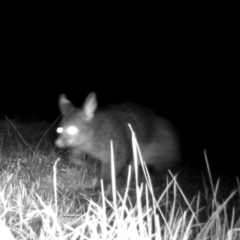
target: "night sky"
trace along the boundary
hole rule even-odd
[[[149,29],[144,33],[138,29],[133,32],[130,28],[123,34],[113,30],[112,34],[102,29],[92,35],[82,34],[82,28],[78,34],[64,25],[61,33],[60,28],[39,29],[35,31],[29,28],[19,30],[18,26],[11,30],[14,35],[6,35],[2,57],[3,61],[2,68],[0,93],[0,117],[18,118],[25,119],[32,117],[53,122],[60,114],[58,107],[58,98],[61,93],[65,93],[70,100],[77,106],[81,106],[86,96],[91,92],[96,92],[99,106],[123,102],[133,102],[142,104],[151,108],[159,114],[169,119],[175,126],[179,133],[184,158],[193,163],[204,161],[203,150],[206,149],[213,171],[219,170],[233,174],[240,172],[238,165],[239,161],[239,90],[236,73],[239,68],[233,57],[235,50],[230,33],[226,39],[219,30],[209,28],[203,35],[191,28],[184,29],[177,26],[169,31],[162,29],[156,32]]]

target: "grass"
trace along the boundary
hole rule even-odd
[[[213,178],[205,155],[208,177],[204,177],[202,181],[190,181],[185,176],[189,177],[191,170],[182,171],[177,175],[170,174],[162,175],[151,181],[147,171],[145,171],[145,181],[138,187],[138,180],[129,172],[128,179],[119,185],[119,179],[115,182],[114,171],[113,167],[112,186],[104,191],[102,186],[102,191],[98,192],[93,187],[97,179],[98,165],[93,163],[93,169],[79,169],[69,167],[65,160],[66,154],[58,151],[53,144],[55,136],[54,127],[44,122],[33,122],[26,123],[7,120],[0,121],[0,227],[1,239],[116,239],[178,239],[225,239],[240,240],[240,184],[237,178],[234,187],[230,189],[230,185],[217,179]],[[136,158],[141,158],[135,139],[133,134],[133,146]],[[114,166],[114,150],[112,160]],[[143,163],[143,169],[146,169]]]

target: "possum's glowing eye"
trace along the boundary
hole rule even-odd
[[[62,133],[63,131],[63,127],[58,127],[56,131],[58,132],[56,133]]]
[[[67,133],[71,135],[75,135],[78,131],[77,127],[73,126],[71,126],[67,128]]]

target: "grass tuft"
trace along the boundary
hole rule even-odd
[[[135,174],[133,174],[130,165],[128,177],[123,184],[115,177],[114,166],[114,150],[111,142],[112,156],[112,186],[104,186],[102,181],[100,193],[94,189],[97,178],[98,166],[93,162],[93,169],[71,168],[64,159],[66,155],[57,151],[51,143],[53,134],[51,126],[38,123],[26,125],[8,120],[0,123],[0,232],[4,239],[65,239],[135,239],[169,239],[173,240],[192,239],[223,239],[240,240],[240,188],[239,179],[236,180],[235,189],[226,196],[221,189],[223,183],[219,180],[215,181],[212,177],[206,153],[205,157],[208,174],[208,179],[204,174],[203,188],[195,195],[185,193],[185,189],[190,189],[193,183],[183,184],[181,173],[177,175],[170,173],[160,177],[158,182],[152,181],[141,155],[134,133],[132,135],[135,165]],[[144,174],[144,180],[142,183],[137,166],[137,161],[141,162]],[[31,137],[27,136],[31,132]]]

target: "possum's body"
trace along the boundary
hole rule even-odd
[[[128,124],[131,124],[137,138],[143,158],[147,165],[152,166],[157,172],[175,165],[180,159],[178,141],[174,131],[170,123],[164,119],[157,116],[150,110],[133,104],[125,104],[112,106],[102,110],[97,110],[97,102],[95,94],[91,92],[80,109],[74,107],[70,101],[64,95],[60,95],[59,106],[63,116],[60,127],[57,132],[62,132],[55,143],[59,148],[67,148],[71,151],[69,157],[71,162],[77,165],[83,165],[80,156],[85,153],[101,162],[101,171],[100,178],[107,182],[111,181],[111,162],[110,141],[113,141],[115,165],[115,169],[116,175],[127,170],[127,166],[132,163],[133,159],[131,132]]]

